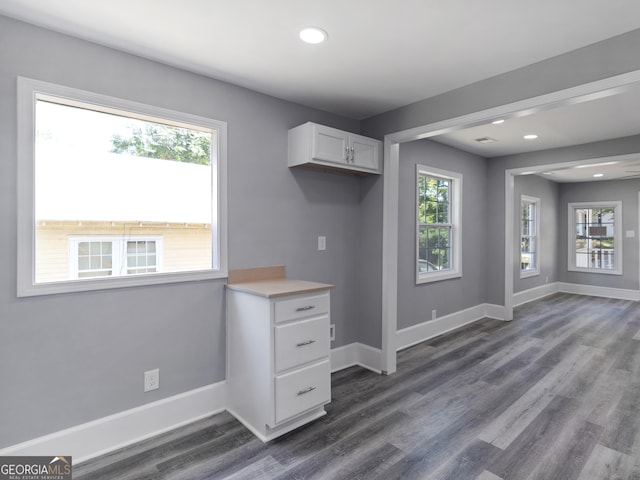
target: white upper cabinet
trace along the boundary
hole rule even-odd
[[[381,174],[382,142],[370,138],[314,123],[309,122],[289,130],[288,138],[288,163],[289,167],[304,165],[349,172],[358,175]]]

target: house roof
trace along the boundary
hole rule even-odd
[[[37,221],[119,221],[185,223],[210,224],[212,219],[211,170],[210,166],[109,153],[94,155],[85,155],[72,151],[63,152],[55,149],[42,149],[37,154],[35,214]]]

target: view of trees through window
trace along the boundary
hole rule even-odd
[[[137,156],[199,164],[210,165],[211,134],[172,126],[138,121],[127,126],[128,134],[114,133],[111,138],[112,147],[111,152],[121,154],[128,154]]]
[[[451,180],[434,176],[420,175],[418,179],[418,250],[419,272],[424,272],[444,270],[451,268],[451,241],[450,198]]]

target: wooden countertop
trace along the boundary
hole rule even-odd
[[[306,293],[327,290],[335,287],[335,285],[286,278],[284,272],[284,267],[278,266],[276,267],[262,267],[251,269],[234,270],[229,272],[229,280],[227,284],[227,288],[269,298],[274,297]]]

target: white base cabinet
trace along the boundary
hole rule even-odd
[[[377,140],[318,124],[309,122],[289,130],[288,136],[288,163],[289,167],[304,165],[320,167],[363,175],[368,174],[381,174],[382,142]]]
[[[331,398],[329,352],[330,299],[328,290],[310,293],[279,296],[270,298],[241,291],[227,289],[227,386],[229,411],[259,438],[266,442],[309,422],[325,414],[324,406]]]

